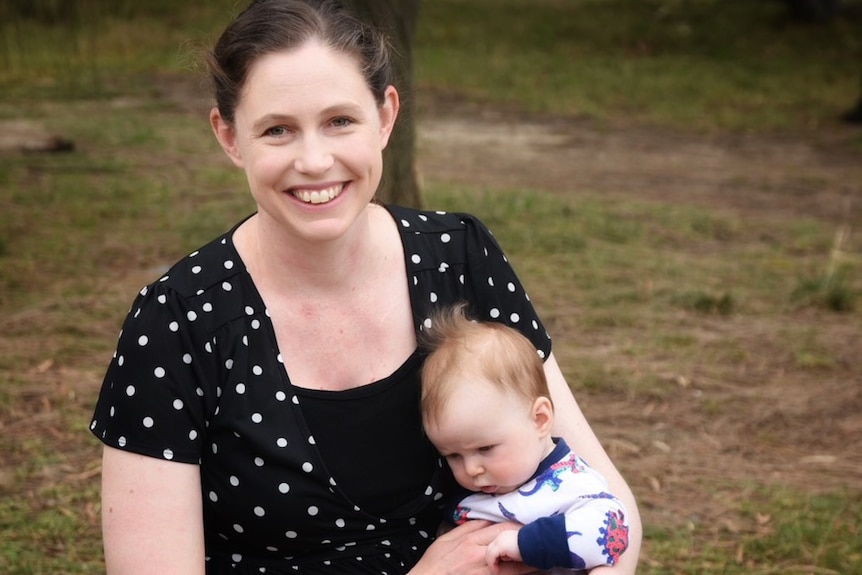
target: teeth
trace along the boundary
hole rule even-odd
[[[318,204],[324,203],[330,201],[336,197],[341,193],[343,186],[341,185],[337,185],[326,189],[310,191],[306,190],[296,190],[292,192],[296,198],[305,203]]]

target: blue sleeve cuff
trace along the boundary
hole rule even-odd
[[[564,514],[560,514],[552,517],[543,517],[524,526],[518,531],[518,546],[521,553],[523,562],[529,566],[541,569],[550,569],[554,567],[583,568],[583,565],[573,565],[573,559],[569,551]]]

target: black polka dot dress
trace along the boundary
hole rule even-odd
[[[439,524],[451,477],[422,432],[419,408],[419,374],[422,358],[418,351],[386,379],[340,393],[294,387],[280,357],[272,324],[260,296],[233,245],[231,231],[176,263],[162,278],[141,290],[126,318],[116,352],[107,370],[90,429],[105,445],[158,458],[200,465],[208,575],[265,573],[290,574],[374,573],[394,575],[408,571],[430,544]],[[522,286],[490,232],[474,217],[387,206],[401,233],[416,331],[423,329],[433,308],[466,300],[475,317],[508,323],[526,335],[545,358],[552,345]]]

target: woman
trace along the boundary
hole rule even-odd
[[[91,429],[105,443],[103,467],[103,525],[108,573],[210,574],[231,573],[485,573],[484,548],[505,526],[472,521],[435,539],[441,504],[451,479],[422,432],[418,405],[420,357],[415,336],[435,306],[466,300],[482,318],[508,322],[528,336],[542,356],[561,424],[554,430],[604,474],[630,510],[633,545],[613,573],[634,573],[639,535],[634,499],[582,416],[550,351],[550,341],[506,259],[484,226],[467,215],[425,213],[372,202],[382,172],[382,153],[400,109],[384,41],[373,31],[325,0],[258,0],[237,17],[218,40],[211,59],[217,104],[210,117],[215,136],[230,159],[245,171],[258,211],[228,232],[180,261],[164,276],[142,290],[131,309],[103,385]],[[526,573],[523,565],[507,564],[503,572]]]

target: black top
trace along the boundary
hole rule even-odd
[[[423,358],[417,351],[388,378],[350,390],[333,393],[294,387],[280,357],[273,327],[263,303],[232,242],[234,229],[178,262],[163,277],[141,290],[124,323],[116,352],[108,369],[90,428],[106,445],[154,457],[200,465],[208,575],[227,573],[389,573],[403,573],[413,566],[434,537],[451,477],[422,432],[419,404],[419,372]],[[401,232],[412,310],[418,332],[434,307],[466,300],[475,318],[506,322],[526,335],[545,359],[552,345],[517,277],[488,229],[470,215],[427,212],[387,205]]]

